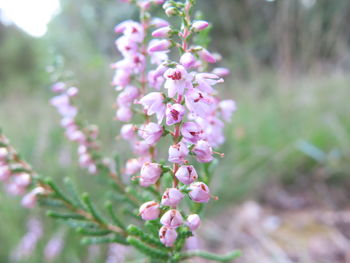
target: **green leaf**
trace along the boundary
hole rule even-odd
[[[46,214],[48,214],[46,215],[53,218],[66,219],[70,219],[81,220],[85,220],[87,219],[83,216],[78,214],[65,214],[50,210],[48,210]]]
[[[168,253],[165,252],[159,249],[158,249],[148,246],[138,239],[134,237],[129,236],[127,239],[127,242],[141,252],[146,255],[152,258],[166,259],[170,258],[169,257]]]
[[[97,210],[91,201],[89,196],[88,193],[84,193],[82,196],[82,200],[85,205],[86,205],[87,209],[97,221],[103,224],[107,224],[107,220],[104,219]]]
[[[122,229],[124,229],[125,231],[126,228],[123,222],[118,217],[115,212],[114,212],[112,203],[109,201],[107,201],[105,205],[106,208],[113,222],[114,223]]]
[[[111,231],[107,230],[98,230],[94,229],[80,228],[76,228],[77,233],[84,235],[93,236],[102,236],[107,235],[111,233]]]
[[[45,178],[45,183],[49,185],[54,192],[57,197],[58,198],[73,206],[74,206],[73,202],[69,199],[65,193],[53,182],[51,178],[47,178],[46,180]]]
[[[186,259],[194,257],[199,257],[219,262],[229,262],[241,256],[241,252],[239,251],[234,251],[225,255],[221,255],[215,254],[209,252],[197,250],[198,251],[193,251],[185,252],[181,254],[181,259]]]
[[[82,201],[79,197],[79,195],[77,191],[75,186],[72,181],[71,178],[66,177],[64,180],[64,183],[68,192],[70,195],[70,199],[72,203],[73,203],[75,207],[78,207],[84,210],[86,209],[86,208]]]
[[[128,243],[125,239],[125,238],[119,235],[112,235],[114,236],[100,237],[84,237],[81,241],[82,244],[85,245],[101,244],[106,243],[118,243],[126,245],[128,245]]]
[[[160,247],[160,248],[164,248],[164,246],[160,241],[158,237],[156,238],[153,236],[145,232],[136,226],[134,225],[129,225],[127,229],[127,231],[129,235],[138,237],[142,241],[150,245],[154,245]]]

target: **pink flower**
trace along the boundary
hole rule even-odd
[[[213,152],[211,147],[207,141],[203,140],[199,140],[195,145],[192,151],[196,156],[196,158],[199,162],[203,163],[212,161],[213,159],[213,155],[212,157]]]
[[[149,53],[163,51],[167,51],[171,45],[171,42],[168,40],[158,40],[156,41],[151,41],[153,42],[149,45],[148,50]]]
[[[146,221],[149,220],[154,220],[158,218],[160,213],[159,204],[153,201],[151,201],[144,203],[139,209],[139,214],[140,214],[142,219]]]
[[[120,132],[121,136],[124,140],[131,140],[135,138],[135,131],[136,127],[132,124],[127,124],[123,125]]]
[[[203,131],[201,127],[196,123],[192,122],[186,122],[182,125],[181,132],[181,133],[185,140],[190,142],[194,144],[195,143],[199,140],[203,138]]]
[[[190,197],[192,201],[199,203],[206,203],[209,201],[210,197],[210,191],[207,185],[201,182],[196,182],[192,184],[191,184],[189,188],[190,192],[189,193],[189,197]]]
[[[115,73],[115,74],[112,81],[112,85],[117,86],[117,88],[118,90],[129,85],[130,81],[130,77],[131,73],[129,70],[122,69],[118,69]]]
[[[184,93],[185,89],[192,88],[191,77],[187,72],[185,68],[181,65],[178,65],[174,68],[169,68],[164,74],[166,81],[163,88],[168,89],[168,96],[171,98],[175,96],[177,94],[181,95]]]
[[[237,109],[236,103],[232,100],[224,100],[219,103],[219,107],[221,111],[221,113],[225,121],[231,121],[232,115]]]
[[[167,105],[166,114],[166,123],[168,126],[181,122],[184,114],[185,112],[185,108],[180,104],[169,104]]]
[[[181,192],[181,191],[176,188],[167,188],[162,197],[161,204],[165,206],[168,206],[175,207],[180,203],[184,196]]]
[[[182,183],[187,185],[192,183],[196,180],[198,179],[198,175],[195,169],[192,165],[183,165],[185,166],[180,166],[176,173],[175,174],[176,178]]]
[[[213,54],[210,53],[207,49],[203,48],[199,51],[198,50],[198,55],[199,55],[201,59],[209,63],[216,63],[216,59]]]
[[[195,32],[199,32],[199,31],[203,30],[208,27],[209,23],[208,25],[208,22],[201,20],[197,20],[199,21],[194,21],[192,25],[192,27]]]
[[[0,164],[5,161],[6,161],[8,154],[9,154],[7,149],[3,147],[1,147],[0,150]]]
[[[118,49],[122,54],[122,55],[127,57],[128,56],[137,52],[138,46],[136,42],[132,42],[129,38],[125,36],[120,36],[115,42],[115,44]],[[122,61],[117,63],[115,67],[115,68],[119,68],[127,66],[128,65],[122,65],[125,61],[126,60],[122,60]]]
[[[196,63],[196,58],[191,54],[193,53],[187,52],[183,54],[180,59],[180,63],[186,68],[188,69],[189,68],[193,67]]]
[[[130,21],[124,21],[126,22],[124,26],[123,34],[131,40],[129,41],[140,43],[143,41],[144,37],[144,31],[142,26],[140,23],[132,21],[128,20]]]
[[[21,173],[15,174],[13,175],[14,183],[20,187],[25,187],[29,186],[29,185],[31,182],[31,176],[27,173],[23,172]]]
[[[157,28],[168,26],[169,26],[169,22],[163,19],[159,18],[153,18],[150,23],[153,26]]]
[[[203,118],[205,118],[210,115],[212,114],[215,109],[215,102],[214,98],[197,89],[193,88],[188,90],[185,96],[185,100],[187,108],[192,112],[197,115]]]
[[[171,32],[171,28],[168,26],[164,27],[159,28],[152,32],[152,36],[155,37],[163,38],[164,37],[168,37],[170,32]]]
[[[1,164],[0,167],[0,181],[5,181],[10,177],[11,173],[10,167],[7,165],[5,165]]]
[[[158,180],[162,172],[162,170],[159,164],[155,163],[145,162],[147,163],[144,163],[141,169],[140,176],[140,185],[144,187],[147,187],[156,183]]]
[[[191,231],[193,231],[199,228],[199,227],[201,223],[200,217],[196,214],[192,214],[188,216],[186,221],[186,225],[190,228]]]
[[[198,73],[195,78],[198,84],[198,89],[199,89],[204,92],[208,93],[212,93],[213,91],[213,90],[212,86],[218,83],[220,83],[224,82],[224,80],[216,75],[211,73]]]
[[[165,113],[166,106],[164,102],[164,98],[165,99],[163,94],[159,92],[152,92],[140,99],[139,103],[143,106],[146,111],[147,115],[151,116],[151,115],[155,114],[157,115],[158,123],[161,123],[164,117]]]
[[[182,225],[183,223],[183,219],[179,211],[178,211],[174,209],[170,209],[172,210],[168,210],[161,218],[160,221],[162,225],[173,228],[176,228]]]
[[[139,96],[139,91],[136,87],[132,86],[127,86],[119,95],[117,99],[117,102],[119,106],[122,106],[129,107],[134,100]]]
[[[164,226],[160,228],[159,233],[159,237],[161,242],[167,247],[172,247],[175,242],[177,238],[177,233],[175,229]]]
[[[144,141],[137,141],[132,143],[133,150],[136,155],[140,155],[141,156],[149,154],[150,145]]]
[[[37,187],[23,197],[21,203],[25,208],[33,208],[35,205],[37,200],[37,196],[41,194],[45,193],[45,189],[41,187]]]
[[[214,74],[220,77],[222,77],[222,78],[227,76],[230,75],[230,70],[228,68],[220,67],[216,67],[218,68],[214,68],[212,72]]]
[[[147,144],[152,145],[159,141],[163,134],[163,128],[158,124],[151,122],[142,127],[140,130],[140,136],[144,139]]]
[[[116,113],[116,118],[120,121],[125,122],[129,122],[131,119],[133,115],[133,114],[130,108],[128,107],[122,107],[118,108],[118,109]]]
[[[147,76],[148,82],[150,86],[157,90],[161,90],[160,89],[164,82],[164,80],[163,76],[157,76],[155,70],[150,70],[152,71],[149,71]]]
[[[134,158],[135,159],[129,159],[126,164],[126,167],[124,173],[127,175],[131,175],[135,174],[140,171],[142,165],[139,160]]]
[[[180,164],[184,162],[187,155],[188,155],[189,151],[187,147],[183,142],[179,142],[178,144],[171,145],[169,149],[169,156],[168,158],[169,162],[175,163],[179,163]]]
[[[79,91],[77,87],[71,87],[67,89],[66,94],[70,97],[75,97],[78,93]]]
[[[66,84],[62,82],[59,82],[55,83],[53,86],[52,84],[51,90],[56,93],[60,93],[65,91],[66,88]]]
[[[223,131],[224,127],[224,123],[219,119],[214,116],[211,116],[206,119],[197,118],[196,120],[203,129],[204,130],[205,138],[204,138],[212,147],[216,147],[222,144],[225,140],[224,134]]]

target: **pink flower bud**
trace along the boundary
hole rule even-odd
[[[198,182],[191,184],[189,188],[190,192],[189,191],[189,196],[194,202],[201,203],[206,203],[209,201],[210,197],[210,191],[207,185],[201,182]]]
[[[151,42],[153,43],[148,47],[148,52],[150,53],[155,52],[164,51],[168,50],[171,45],[171,42],[168,40],[158,40],[158,41]]]
[[[1,147],[0,150],[0,164],[3,162],[5,162],[7,158],[8,154],[9,154],[7,149],[3,147]]]
[[[140,176],[140,185],[144,187],[147,187],[156,183],[158,180],[162,172],[162,170],[159,164],[155,163],[145,162],[147,163],[144,163],[141,169]]]
[[[177,233],[175,229],[164,226],[160,228],[159,233],[159,237],[161,242],[167,247],[172,247],[175,242],[177,238]]]
[[[131,140],[135,138],[135,126],[132,124],[126,124],[122,126],[120,133],[121,137],[125,140]]]
[[[175,175],[179,181],[187,185],[192,183],[196,180],[198,179],[198,175],[195,169],[192,165],[186,165],[179,167],[179,168],[175,174]]]
[[[169,162],[175,163],[179,163],[179,164],[184,162],[187,155],[188,155],[189,151],[186,145],[182,142],[170,146],[169,151],[169,156],[168,158]]]
[[[181,122],[184,114],[185,112],[185,108],[180,104],[169,104],[167,105],[166,114],[166,123],[168,126]]]
[[[193,231],[199,228],[199,227],[201,223],[200,217],[196,214],[192,214],[187,217],[186,225],[191,229],[189,230]]]
[[[28,208],[33,208],[35,206],[37,199],[37,195],[43,194],[45,191],[45,189],[41,187],[37,187],[23,197],[21,203],[23,207]]]
[[[196,159],[200,162],[204,163],[209,162],[213,160],[213,158],[212,153],[213,155],[212,149],[208,142],[204,140],[199,140],[195,145],[192,151],[196,156]]]
[[[160,213],[159,204],[153,201],[149,201],[141,205],[141,206],[139,209],[139,214],[140,214],[142,219],[146,221],[149,220],[154,220],[158,218]]]
[[[116,114],[116,118],[120,121],[125,122],[129,122],[131,119],[133,115],[133,114],[130,108],[126,107],[121,107],[117,110]]]
[[[192,28],[193,28],[195,32],[199,32],[199,31],[203,30],[208,27],[209,23],[208,25],[208,22],[201,20],[197,21],[196,21],[192,24]]]
[[[23,172],[21,173],[15,174],[13,178],[14,178],[14,183],[20,187],[24,187],[24,188],[28,186],[31,182],[31,176],[27,173]]]
[[[78,88],[74,87],[71,87],[67,89],[66,94],[70,97],[75,97],[78,93],[79,92]]]
[[[120,107],[124,106],[126,107],[130,106],[133,101],[139,96],[139,91],[136,87],[132,86],[127,86],[119,95],[117,99],[117,103]]]
[[[178,211],[174,209],[170,209],[172,210],[168,210],[161,218],[160,221],[162,225],[173,228],[176,228],[182,225],[183,223],[183,219],[179,211]]]
[[[149,153],[150,145],[144,141],[134,141],[132,145],[134,153],[137,155],[143,156],[148,154]]]
[[[163,134],[163,128],[158,124],[151,122],[141,127],[140,132],[140,136],[144,139],[147,144],[152,145],[159,141]]]
[[[164,0],[153,0],[153,3],[156,4],[162,4],[166,1]]]
[[[196,58],[191,54],[193,53],[187,52],[183,54],[180,59],[180,63],[186,68],[188,69],[189,68],[193,67],[196,63]]]
[[[182,125],[181,132],[181,133],[185,140],[186,140],[192,143],[196,143],[198,141],[203,138],[203,131],[200,126],[196,123],[192,122],[186,122]]]
[[[57,82],[59,83],[54,83],[56,84],[52,85],[51,90],[56,93],[59,93],[63,92],[66,88],[66,87],[65,83],[61,82]]]
[[[219,103],[219,108],[221,109],[221,113],[223,117],[224,120],[229,122],[230,120],[231,122],[232,115],[237,109],[236,103],[232,100],[224,100]]]
[[[154,37],[163,38],[168,37],[170,32],[171,32],[171,28],[168,26],[160,28],[159,28],[152,32],[152,36]]]
[[[147,115],[152,116],[150,115],[156,114],[158,121],[158,123],[161,123],[162,119],[164,118],[166,106],[164,103],[164,99],[165,99],[163,94],[159,92],[152,92],[141,98],[139,102],[144,108],[147,114]]]
[[[7,165],[0,165],[0,181],[6,181],[11,175],[11,171],[9,166]]]
[[[218,67],[216,68],[214,68],[212,72],[214,74],[220,77],[225,77],[229,75],[230,75],[230,70],[228,68]]]
[[[79,156],[79,165],[82,167],[87,168],[93,161],[89,153],[85,153]]]
[[[134,158],[135,159],[129,159],[126,164],[126,167],[124,173],[127,175],[132,175],[136,173],[140,170],[142,165],[139,160]]]
[[[168,206],[175,207],[180,203],[184,196],[185,195],[181,193],[181,191],[176,188],[167,188],[162,197],[161,204],[165,206]]]
[[[98,169],[97,168],[96,164],[95,163],[91,163],[87,168],[88,173],[93,175],[97,174]]]
[[[159,18],[153,18],[150,23],[153,26],[158,28],[162,27],[169,26],[169,22],[163,19]]]
[[[198,55],[199,55],[201,59],[209,63],[216,63],[216,59],[213,54],[212,54],[207,50],[204,48],[202,48],[199,52],[198,50]]]

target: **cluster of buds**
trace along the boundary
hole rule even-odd
[[[96,158],[93,153],[98,147],[96,141],[99,132],[97,126],[92,125],[82,128],[77,119],[78,109],[73,103],[73,98],[77,96],[78,92],[78,88],[74,87],[67,87],[65,83],[60,82],[55,84],[51,88],[53,92],[57,93],[59,94],[50,100],[51,104],[55,107],[62,118],[61,121],[61,125],[65,130],[65,134],[69,141],[75,142],[79,144],[78,150],[79,160],[79,165],[83,168],[87,169],[90,174],[97,174],[97,163]]]
[[[22,205],[27,208],[31,208],[35,205],[37,200],[37,196],[45,193],[46,191],[43,187],[39,186],[36,187],[30,191],[29,190],[32,183],[33,179],[32,173],[30,167],[26,163],[22,161],[14,150],[10,145],[8,140],[0,134],[0,179],[4,184],[5,190],[11,195],[23,195],[22,201]]]
[[[197,172],[195,166],[191,164],[189,160],[195,160],[199,163],[208,163],[214,160],[214,154],[223,155],[212,150],[224,142],[223,130],[225,121],[230,121],[236,108],[234,101],[230,100],[219,100],[214,86],[223,82],[223,78],[229,74],[229,70],[225,68],[214,68],[211,72],[207,71],[208,65],[218,61],[221,56],[213,54],[203,47],[191,45],[190,40],[193,35],[207,28],[209,23],[201,20],[192,21],[190,16],[194,1],[187,1],[183,3],[168,0],[163,6],[167,15],[172,15],[181,17],[183,23],[181,29],[177,30],[164,20],[155,19],[151,20],[145,13],[149,7],[145,8],[144,1],[135,1],[141,9],[141,22],[126,21],[116,26],[115,32],[123,34],[116,41],[117,46],[124,58],[115,64],[116,72],[113,82],[117,90],[122,90],[117,99],[118,110],[117,119],[124,122],[131,122],[134,112],[140,112],[145,121],[139,124],[135,123],[125,124],[121,129],[121,137],[131,143],[132,148],[136,158],[128,160],[124,171],[125,175],[134,175],[132,179],[139,178],[139,184],[143,187],[151,187],[163,193],[160,200],[146,202],[140,207],[139,212],[143,220],[155,220],[160,217],[160,223],[163,225],[159,231],[159,238],[165,246],[172,247],[177,238],[177,228],[186,225],[192,232],[200,226],[200,217],[196,214],[191,214],[184,220],[184,214],[179,208],[182,199],[188,196],[194,203],[208,203],[211,197],[209,188],[203,181],[198,181],[201,177]],[[157,146],[161,138],[170,135],[173,142],[169,147],[167,159],[171,166],[157,162]],[[167,56],[172,47],[177,47],[181,52],[179,61],[170,61]],[[166,186],[161,185],[161,177],[169,172],[174,179],[172,185]],[[146,43],[145,39],[153,28],[152,36],[156,38]],[[146,68],[152,64],[157,65],[155,69],[146,72]],[[131,84],[137,81],[142,87],[137,88]],[[174,39],[174,35],[181,39],[178,44]]]

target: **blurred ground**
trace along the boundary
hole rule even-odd
[[[207,240],[204,246],[211,250],[223,253],[233,248],[240,248],[244,254],[235,262],[244,263],[250,262],[269,263],[295,263],[299,262],[306,263],[345,263],[350,262],[350,208],[348,202],[349,194],[346,190],[327,186],[326,184],[320,183],[301,189],[286,189],[274,184],[264,196],[264,201],[260,203],[253,201],[246,201],[237,207],[228,209],[219,216],[212,218],[202,229],[203,240]]]

